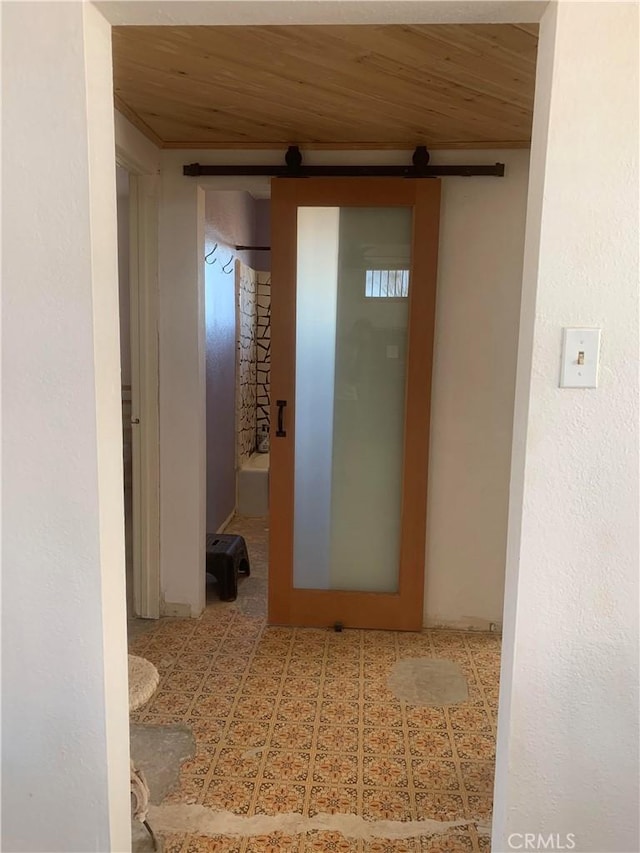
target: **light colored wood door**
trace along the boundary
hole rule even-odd
[[[272,305],[271,425],[269,617],[270,624],[310,626],[331,626],[339,622],[346,627],[417,630],[422,627],[426,532],[429,436],[440,200],[440,182],[429,179],[319,179],[274,179],[272,183]],[[299,207],[397,207],[412,208],[413,218],[405,388],[404,436],[398,588],[396,593],[296,588],[294,584],[294,553],[296,382],[297,221]],[[277,437],[279,416],[287,436]],[[286,407],[278,407],[278,401],[286,401]]]

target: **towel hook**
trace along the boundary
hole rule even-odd
[[[205,263],[209,265],[211,265],[215,264],[216,260],[214,257],[213,260],[208,260],[216,251],[218,247],[218,243],[216,242],[213,249],[205,255]]]

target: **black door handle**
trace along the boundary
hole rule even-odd
[[[277,400],[276,404],[278,408],[278,413],[277,426],[276,437],[286,437],[286,431],[284,428],[284,409],[287,404],[287,400]]]

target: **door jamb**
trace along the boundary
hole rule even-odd
[[[116,147],[116,163],[129,171],[129,202],[131,349],[132,387],[131,408],[132,429],[133,501],[132,525],[133,549],[133,603],[135,616],[142,618],[158,619],[160,615],[160,505],[159,486],[160,470],[159,437],[158,273],[158,175],[150,173]]]

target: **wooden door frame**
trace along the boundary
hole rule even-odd
[[[159,446],[158,260],[158,175],[147,171],[118,148],[115,161],[129,172],[129,256],[131,375],[132,471],[133,608],[135,617],[157,619],[160,615],[160,500],[159,489],[160,469]]]
[[[287,440],[278,439],[272,430],[270,488],[271,525],[269,591],[269,623],[326,627],[331,621],[327,614],[337,606],[346,627],[385,627],[400,630],[420,630],[423,622],[430,417],[440,202],[440,182],[430,179],[360,178],[274,179],[272,186],[272,278],[278,285],[272,289],[271,423],[277,423],[277,400],[286,400]],[[327,590],[293,589],[293,549],[295,430],[295,409],[297,210],[298,206],[410,207],[414,209],[406,384],[403,493],[401,517],[400,575],[398,593],[370,593]],[[414,393],[419,386],[424,393]]]

